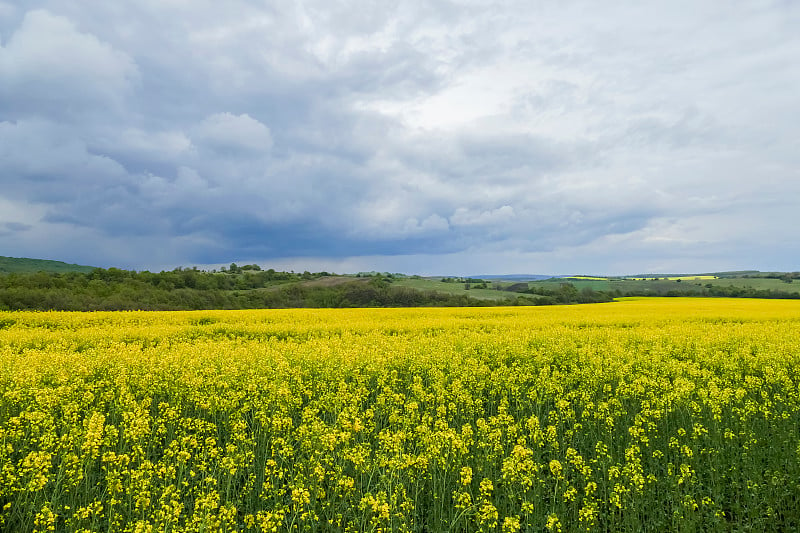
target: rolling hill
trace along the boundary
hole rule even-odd
[[[0,273],[18,273],[51,272],[55,273],[76,272],[88,273],[95,269],[95,267],[83,265],[70,264],[60,261],[26,258],[19,258],[0,256]]]

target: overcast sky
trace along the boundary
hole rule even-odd
[[[395,1],[29,0],[0,2],[0,255],[55,259],[97,266],[158,270],[178,266],[257,262],[266,268],[347,272],[374,270],[427,274],[695,272],[738,269],[799,270],[800,259],[800,2],[789,0],[741,2],[695,1]]]

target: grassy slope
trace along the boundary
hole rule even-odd
[[[419,290],[431,290],[447,294],[464,295],[474,298],[490,300],[501,300],[509,298],[515,299],[519,296],[517,293],[491,289],[475,289],[465,290],[465,283],[448,283],[442,282],[437,279],[413,278],[395,280],[392,285],[400,287],[407,287]],[[508,286],[509,282],[500,283],[501,286]],[[493,283],[488,286],[496,285]]]
[[[0,273],[15,273],[40,272],[40,271],[61,273],[66,272],[82,272],[87,273],[92,271],[95,267],[83,265],[70,264],[59,261],[25,258],[17,258],[0,256]]]

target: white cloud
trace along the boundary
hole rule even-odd
[[[449,225],[447,219],[436,214],[433,214],[420,221],[415,218],[410,218],[405,221],[402,234],[406,235],[413,235],[444,232],[449,229]]]
[[[75,107],[118,105],[129,92],[139,77],[137,66],[129,55],[112,47],[91,34],[80,32],[69,19],[55,15],[46,10],[34,10],[26,13],[20,25],[0,51],[0,78],[4,80],[0,93],[7,99],[12,99],[27,105],[30,113],[42,112],[59,113],[55,106]]]
[[[30,119],[14,122],[0,122],[0,173],[5,174],[4,192],[8,194],[17,192],[17,186],[32,195],[47,195],[58,191],[43,184],[54,183],[65,190],[88,184],[102,186],[112,184],[125,173],[124,169],[114,160],[104,155],[91,153],[84,142],[71,128],[58,125],[46,120]],[[37,180],[42,183],[40,191],[31,180]]]
[[[495,209],[482,211],[471,210],[463,207],[457,208],[449,220],[453,226],[483,226],[509,223],[514,219],[515,215],[514,208],[508,205],[504,205]]]
[[[247,114],[235,115],[228,113],[215,113],[205,118],[195,130],[194,137],[200,142],[219,150],[242,150],[259,153],[266,153],[272,148],[273,140],[269,128],[260,122],[254,119]]]

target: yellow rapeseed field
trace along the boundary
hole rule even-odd
[[[0,312],[0,531],[465,531],[794,531],[800,529],[800,301],[700,299],[631,299],[615,303],[558,307],[66,313]]]

